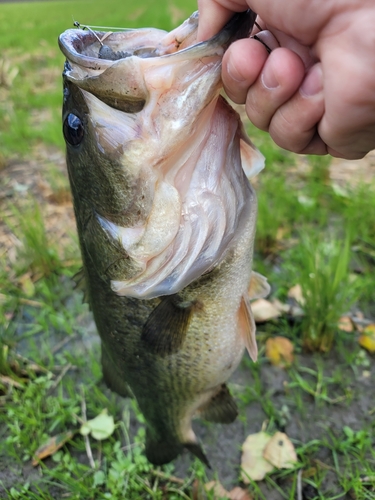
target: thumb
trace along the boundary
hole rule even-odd
[[[229,20],[233,16],[234,12],[240,12],[248,8],[247,2],[244,0],[219,0],[220,2],[213,0],[198,0],[199,18],[199,22],[197,36],[197,42],[203,41],[210,38],[220,31]]]

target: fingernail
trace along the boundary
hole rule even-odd
[[[268,89],[273,89],[278,88],[280,84],[275,75],[272,63],[272,59],[270,57],[266,63],[264,70],[261,76],[261,79],[264,86]]]
[[[235,66],[233,66],[233,65],[230,60],[229,60],[226,67],[228,75],[236,82],[240,83],[246,80],[243,78],[241,74],[240,74]]]
[[[299,90],[302,96],[307,97],[311,97],[321,92],[323,88],[323,82],[321,64],[317,63],[309,70]]]

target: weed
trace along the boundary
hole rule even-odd
[[[61,263],[59,259],[57,249],[52,246],[48,239],[41,210],[37,202],[31,199],[29,207],[21,213],[20,209],[15,206],[11,207],[12,212],[17,221],[17,226],[9,221],[8,223],[17,235],[18,239],[23,242],[22,250],[20,250],[19,260],[22,264],[21,272],[30,269],[34,275],[47,277],[57,270],[61,267]]]
[[[349,233],[342,242],[334,233],[327,237],[305,232],[301,234],[301,241],[293,250],[293,270],[296,281],[301,285],[304,299],[303,309],[305,314],[302,324],[303,343],[305,348],[312,351],[320,350],[324,352],[331,349],[339,319],[344,312],[348,311],[358,296],[358,288],[349,271],[349,266],[351,255],[351,237]]]

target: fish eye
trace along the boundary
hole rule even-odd
[[[69,113],[64,122],[63,127],[63,134],[66,140],[70,145],[74,146],[78,146],[82,142],[84,135],[84,128],[81,119],[73,113]]]

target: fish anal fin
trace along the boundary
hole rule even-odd
[[[101,358],[103,378],[105,383],[109,389],[115,392],[123,397],[133,397],[132,391],[130,389],[128,385],[118,374],[115,366],[113,362],[105,349],[102,344]]]
[[[207,457],[203,451],[202,446],[198,443],[190,442],[188,443],[184,443],[184,447],[200,460],[204,465],[210,469],[211,469],[211,466],[209,462]]]
[[[250,300],[258,299],[260,298],[264,298],[268,296],[271,290],[271,288],[266,278],[262,275],[254,271],[252,271],[250,282],[248,290],[248,296]]]
[[[199,413],[202,418],[208,421],[216,423],[230,424],[235,420],[238,414],[238,409],[236,403],[230,393],[226,384],[222,384],[219,388],[218,392],[212,396],[212,398],[199,409]]]
[[[182,347],[187,331],[191,317],[195,310],[202,308],[198,301],[190,302],[184,301],[177,295],[170,295],[162,298],[161,302],[150,314],[143,328],[141,339],[153,353],[162,356],[168,355],[178,351]]]
[[[178,441],[172,441],[168,440],[166,441],[155,439],[151,430],[147,428],[146,431],[146,440],[145,453],[147,458],[152,464],[157,465],[162,465],[170,462],[176,458],[183,451],[184,445]]]
[[[257,361],[258,350],[256,340],[256,327],[251,308],[249,301],[247,297],[243,296],[241,302],[238,314],[238,325],[247,350],[251,358],[254,362]]]

